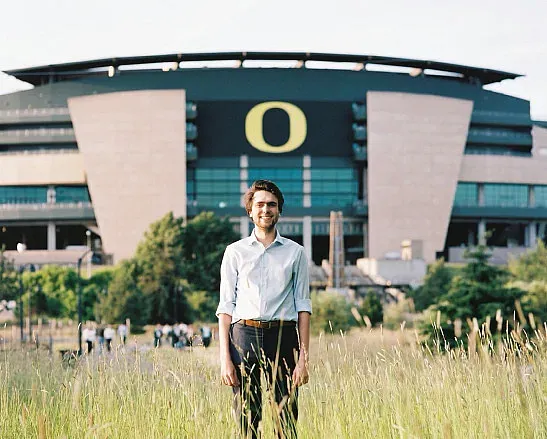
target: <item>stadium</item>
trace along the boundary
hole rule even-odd
[[[244,237],[252,229],[240,199],[251,182],[260,177],[275,180],[285,194],[286,202],[279,228],[282,234],[304,245],[309,258],[316,266],[329,257],[330,211],[342,212],[344,261],[354,266],[362,257],[371,260],[422,260],[428,263],[441,256],[452,262],[462,261],[465,246],[485,243],[492,247],[494,262],[505,263],[510,254],[519,254],[547,235],[547,123],[531,120],[529,101],[487,90],[484,86],[517,78],[518,74],[439,62],[376,56],[308,53],[245,53],[177,54],[105,59],[11,70],[4,72],[35,87],[0,97],[0,244],[12,252],[21,241],[37,263],[64,263],[69,250],[88,245],[117,261],[131,256],[149,224],[170,211],[189,219],[206,210],[228,218]]]

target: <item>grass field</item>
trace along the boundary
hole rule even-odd
[[[511,355],[475,355],[471,359],[461,353],[433,354],[415,344],[413,333],[356,330],[345,336],[335,334],[312,339],[310,383],[301,389],[299,431],[302,438],[547,438],[547,356],[545,339],[539,339],[527,349],[512,343],[508,344]],[[218,346],[214,344],[208,349],[197,347],[190,351],[180,351],[165,347],[156,350],[148,348],[143,339],[109,355],[85,357],[74,367],[63,366],[58,354],[51,356],[41,351],[22,352],[5,349],[0,355],[0,435],[1,439],[22,438],[121,438],[125,439],[186,438],[230,438],[234,425],[230,412],[231,390],[219,384]],[[273,437],[272,416],[266,416],[264,426],[265,438]]]

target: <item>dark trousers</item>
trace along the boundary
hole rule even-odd
[[[276,405],[274,424],[278,437],[289,438],[296,438],[296,422],[298,418],[298,392],[292,381],[292,374],[298,358],[299,345],[296,325],[289,325],[267,329],[262,329],[236,323],[231,325],[230,332],[230,354],[238,375],[241,386],[233,388],[234,396],[234,411],[239,420],[242,437],[259,438],[259,424],[262,418],[262,396],[261,375],[264,375],[268,390],[272,391]]]

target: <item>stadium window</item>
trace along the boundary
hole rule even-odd
[[[2,186],[0,189],[0,204],[39,204],[47,202],[47,187],[35,186]]]
[[[248,179],[247,183],[249,187],[255,180],[261,179],[265,179],[273,181],[277,184],[283,193],[286,206],[301,207],[303,206],[303,170],[300,168],[248,168]]]
[[[547,207],[547,186],[542,185],[538,185],[534,187],[534,195],[535,207]]]
[[[357,171],[353,168],[313,168],[311,171],[311,200],[312,206],[316,206],[325,207],[329,206],[338,207],[344,207],[353,205],[358,200],[358,186]]]
[[[469,207],[474,207],[478,205],[478,183],[473,183],[459,182],[457,186],[454,202],[454,206]]]
[[[58,186],[55,188],[56,194],[56,203],[87,203],[91,202],[87,186]]]
[[[484,206],[489,207],[518,207],[523,208],[529,206],[528,197],[528,186],[523,184],[512,184],[490,183],[484,183]]]
[[[213,208],[236,207],[240,205],[241,194],[240,193],[240,173],[239,168],[199,168],[195,170],[195,177],[193,185],[194,194],[198,205]]]

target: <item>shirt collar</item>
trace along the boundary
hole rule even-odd
[[[260,243],[256,237],[255,233],[255,229],[253,229],[253,230],[248,238],[248,245],[252,246],[255,243]],[[276,228],[276,237],[272,243],[271,245],[272,245],[277,242],[279,245],[283,245],[285,242],[285,238],[281,236],[278,230]]]

